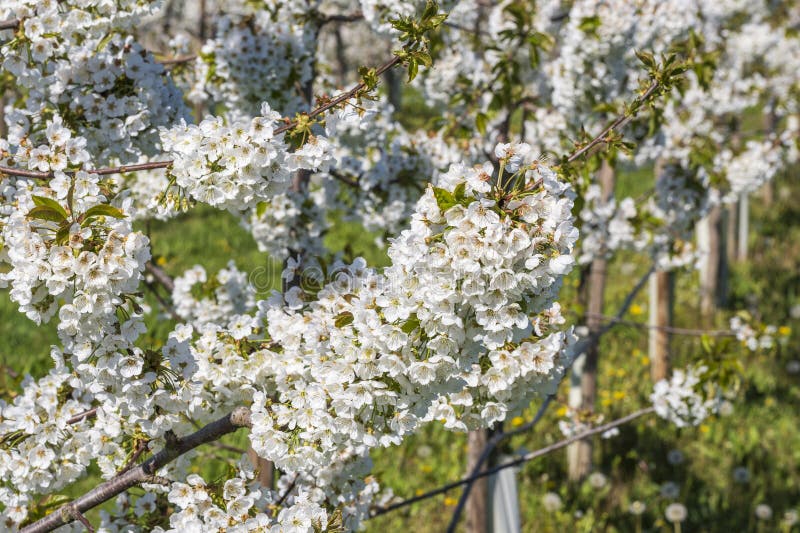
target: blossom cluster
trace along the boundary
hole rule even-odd
[[[261,115],[255,118],[235,121],[227,126],[222,117],[208,117],[197,126],[183,122],[174,127],[160,130],[164,148],[174,159],[171,172],[176,184],[196,200],[216,207],[239,211],[244,210],[287,190],[294,170],[324,168],[330,158],[327,138],[313,135],[298,151],[290,152],[282,136],[273,134],[280,114],[271,110],[268,103],[261,105]]]
[[[59,115],[76,137],[82,137],[95,165],[117,159],[126,162],[137,162],[143,154],[153,153],[158,143],[157,127],[168,125],[189,114],[180,93],[162,66],[130,36],[126,37],[114,32],[128,28],[139,18],[153,11],[153,7],[142,2],[129,0],[112,3],[97,12],[84,1],[54,2],[13,1],[0,8],[0,20],[20,18],[21,26],[17,37],[2,44],[3,69],[11,74],[25,91],[24,105],[10,108],[6,120],[9,126],[8,139],[12,145],[25,145],[40,136],[44,118],[51,114]]]
[[[249,282],[247,274],[237,269],[232,259],[227,266],[210,279],[202,266],[196,265],[174,280],[174,287],[172,293],[172,300],[175,312],[187,323],[197,328],[210,323],[227,323],[237,316],[251,312],[255,307],[255,289]]]
[[[227,117],[235,119],[249,118],[258,115],[262,102],[269,101],[272,108],[278,110],[285,116],[291,116],[307,104],[307,96],[298,91],[296,87],[305,87],[312,80],[314,36],[315,32],[311,17],[305,17],[306,23],[295,17],[290,3],[277,3],[272,13],[244,2],[231,2],[217,20],[215,37],[204,43],[191,73],[190,85],[187,89],[187,98],[194,103],[213,109],[223,106]]]
[[[719,403],[718,399],[706,397],[702,389],[702,374],[706,371],[705,367],[689,367],[685,370],[675,369],[671,378],[658,381],[650,398],[657,414],[679,427],[697,425],[718,410]]]

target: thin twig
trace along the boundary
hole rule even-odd
[[[599,144],[607,142],[606,138],[609,133],[616,129],[622,128],[633,119],[634,115],[630,115],[623,113],[613,121],[598,135],[592,139],[589,143],[572,153],[567,159],[568,163],[576,160],[595,146]],[[658,81],[653,81],[645,92],[638,100],[645,101],[657,90],[660,85]]]
[[[79,510],[72,506],[71,506],[66,510],[72,518],[81,522],[84,526],[90,533],[94,533],[95,529],[88,520]]]
[[[148,445],[151,440],[143,440],[138,442],[135,450],[128,462],[117,472],[117,475],[121,474],[131,469],[135,464],[144,452],[148,449]]]
[[[79,422],[84,419],[88,418],[92,418],[96,416],[98,408],[96,407],[83,412],[76,415],[67,420],[67,424],[71,425]]]
[[[159,294],[157,288],[150,283],[144,282],[146,287],[156,299],[163,310],[169,314],[174,321],[178,322],[182,322],[183,320],[181,316],[177,314],[175,310],[163,296]]]
[[[93,508],[111,499],[134,486],[150,482],[158,470],[178,457],[199,446],[216,440],[243,427],[251,427],[250,412],[247,408],[239,407],[228,414],[185,437],[176,439],[168,446],[140,465],[129,470],[96,487],[80,497],[34,523],[22,529],[22,533],[38,533],[50,531],[73,521],[75,517],[70,510],[74,509],[80,513]]]
[[[621,319],[617,317],[612,317],[601,314],[593,313],[586,313],[586,317],[593,317],[609,323],[617,324],[634,327],[642,329],[649,329],[658,330],[680,335],[695,336],[701,336],[705,335],[719,337],[735,337],[737,333],[727,330],[707,330],[656,325],[652,325],[639,322]]]
[[[287,488],[277,501],[275,504],[276,512],[278,507],[280,507],[292,491],[294,488],[300,476],[296,474]]]
[[[148,261],[145,265],[145,269],[154,277],[156,281],[160,284],[171,294],[174,290],[174,282],[172,278],[162,269],[151,262]]]

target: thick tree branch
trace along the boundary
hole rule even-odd
[[[250,412],[247,408],[239,407],[230,413],[183,438],[177,438],[155,455],[140,465],[125,472],[98,486],[87,493],[36,522],[22,529],[22,533],[37,533],[50,531],[73,521],[77,513],[82,513],[111,499],[132,487],[152,480],[158,470],[183,454],[204,444],[214,441],[227,434],[232,433],[243,427],[251,427]]]

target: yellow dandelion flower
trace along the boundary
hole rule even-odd
[[[779,335],[784,336],[789,336],[791,333],[791,327],[787,326],[779,326],[778,331]]]
[[[444,505],[447,506],[453,506],[457,504],[457,500],[455,498],[449,497],[445,497],[444,501]]]
[[[556,411],[556,415],[560,417],[562,417],[566,416],[568,410],[566,406],[562,406]]]
[[[429,465],[422,465],[421,467],[421,471],[425,473],[429,473],[433,471],[433,467]]]
[[[608,407],[613,403],[611,399],[607,398],[601,399],[601,402],[600,402],[603,407]]]
[[[637,304],[633,304],[630,308],[630,312],[633,316],[637,316],[641,315],[644,312],[643,307]]]
[[[415,491],[415,495],[418,496],[419,496],[425,493],[424,492],[422,489],[416,489]]]
[[[701,433],[706,434],[710,431],[710,427],[708,425],[704,424],[703,424],[699,426],[699,429]]]
[[[625,398],[626,397],[626,393],[623,391],[614,391],[613,394],[613,398],[616,400],[621,400]]]
[[[619,377],[624,377],[627,373],[625,369],[623,368],[618,368],[616,371],[616,376]]]
[[[159,256],[156,260],[156,264],[159,266],[163,266],[167,264],[167,261],[165,257],[163,256]]]
[[[513,427],[517,427],[523,425],[525,421],[521,416],[517,416],[513,418],[512,417],[511,424]]]
[[[641,358],[641,361],[644,366],[646,366],[650,364],[650,360],[649,357],[645,356]]]

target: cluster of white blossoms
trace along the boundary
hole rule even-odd
[[[308,194],[290,191],[275,195],[271,199],[261,202],[255,208],[243,214],[242,224],[252,235],[260,251],[268,253],[273,259],[281,259],[302,254],[307,257],[320,256],[326,252],[322,239],[330,224],[325,213],[333,204],[331,195],[325,185],[310,184]]]
[[[32,186],[28,181],[6,182],[4,192],[7,203],[16,205],[2,220],[3,260],[11,269],[0,276],[2,282],[11,286],[10,297],[30,319],[38,323],[46,322],[58,311],[58,332],[66,350],[81,359],[102,354],[134,340],[143,328],[135,312],[136,305],[131,295],[137,292],[145,262],[150,258],[147,237],[132,230],[130,221],[124,218],[124,206],[120,209],[110,206],[102,193],[99,176],[79,171],[73,176],[58,174],[46,188]],[[120,325],[115,311],[127,303],[130,319]]]
[[[302,19],[293,16],[291,3],[277,2],[271,11],[245,2],[232,2],[216,20],[216,33],[214,38],[204,43],[194,67],[191,71],[192,83],[187,92],[188,100],[215,109],[223,105],[228,118],[246,118],[258,115],[262,102],[269,101],[273,109],[279,110],[284,116],[290,116],[307,105],[306,97],[298,91],[296,87],[305,87],[312,78],[315,38],[316,31],[312,16]]]
[[[685,370],[675,369],[670,379],[661,380],[655,384],[653,392],[650,397],[656,413],[663,418],[680,427],[700,424],[705,419],[716,412],[720,403],[718,399],[706,397],[702,388],[702,374],[706,371],[705,367],[689,367]]]
[[[170,171],[176,183],[197,201],[233,211],[242,211],[287,190],[294,171],[301,169],[324,169],[330,160],[329,143],[325,137],[313,136],[298,150],[291,153],[282,136],[273,134],[280,114],[271,110],[267,103],[263,103],[258,117],[236,121],[226,125],[221,117],[208,117],[198,125],[189,125],[183,122],[173,128],[160,130],[164,148],[174,161]]]
[[[407,226],[416,202],[428,179],[436,185],[440,175],[456,162],[478,161],[479,157],[471,151],[456,150],[440,136],[431,136],[425,132],[409,133],[391,117],[392,108],[388,107],[383,109],[371,109],[362,116],[349,108],[335,116],[335,121],[328,120],[328,128],[334,127],[341,136],[334,151],[336,179],[331,175],[331,181],[341,183],[343,179],[353,186],[340,195],[341,209],[346,220],[357,220],[368,230],[381,232],[385,238],[395,236]]]
[[[226,324],[238,315],[249,313],[255,309],[255,289],[249,281],[247,274],[237,269],[233,260],[230,260],[226,268],[222,269],[209,280],[205,269],[201,265],[196,265],[174,280],[174,287],[172,293],[172,300],[175,312],[187,323],[197,328],[209,323]]]
[[[580,213],[581,222],[580,229],[583,236],[580,242],[579,253],[577,260],[578,264],[587,264],[599,257],[609,258],[616,252],[623,249],[634,249],[641,250],[646,244],[646,238],[638,232],[635,223],[637,211],[633,198],[627,197],[617,202],[613,197],[603,202],[601,187],[592,183],[587,189],[583,197],[585,204]]]
[[[761,350],[771,350],[775,345],[775,338],[779,328],[773,325],[750,324],[752,322],[746,314],[743,316],[735,316],[730,319],[729,324],[730,329],[737,339],[749,350],[753,352]]]
[[[102,8],[83,1],[47,2],[13,1],[0,8],[0,20],[19,18],[22,24],[14,39],[4,39],[3,35],[12,31],[0,32],[3,70],[13,75],[16,81],[26,92],[23,107],[10,107],[6,118],[9,128],[8,138],[12,145],[26,143],[26,137],[37,136],[43,118],[57,113],[73,133],[84,138],[94,164],[101,164],[114,158],[126,162],[137,162],[143,154],[153,153],[158,143],[157,127],[171,124],[180,117],[189,117],[181,95],[162,66],[133,39],[112,32],[127,28],[140,17],[152,12],[153,7],[144,2],[128,1],[108,3]]]
[[[735,201],[740,195],[754,192],[760,187],[771,180],[784,167],[784,148],[778,140],[772,139],[761,141],[752,140],[747,142],[742,152],[735,154],[729,149],[720,152],[715,160],[715,168],[726,176],[730,191],[722,200]]]
[[[466,168],[456,165],[440,179],[441,188],[429,187],[418,204],[410,228],[393,241],[388,251],[393,264],[380,275],[361,262],[333,265],[334,279],[313,295],[296,286],[284,298],[260,304],[269,339],[281,347],[279,353],[267,348],[249,356],[264,362],[254,386],[265,391],[254,394],[251,441],[256,451],[286,471],[308,470],[332,462],[339,453],[336,443],[346,443],[360,456],[374,446],[394,444],[425,421],[438,420],[451,429],[465,430],[502,420],[508,411],[523,407],[533,395],[553,392],[569,360],[564,351],[572,335],[557,329],[564,322],[555,299],[562,278],[574,262],[570,255],[577,233],[571,222],[571,203],[567,187],[545,168],[519,170],[528,189],[524,194],[509,193],[507,200],[495,199],[498,188],[492,185],[491,167]]]

